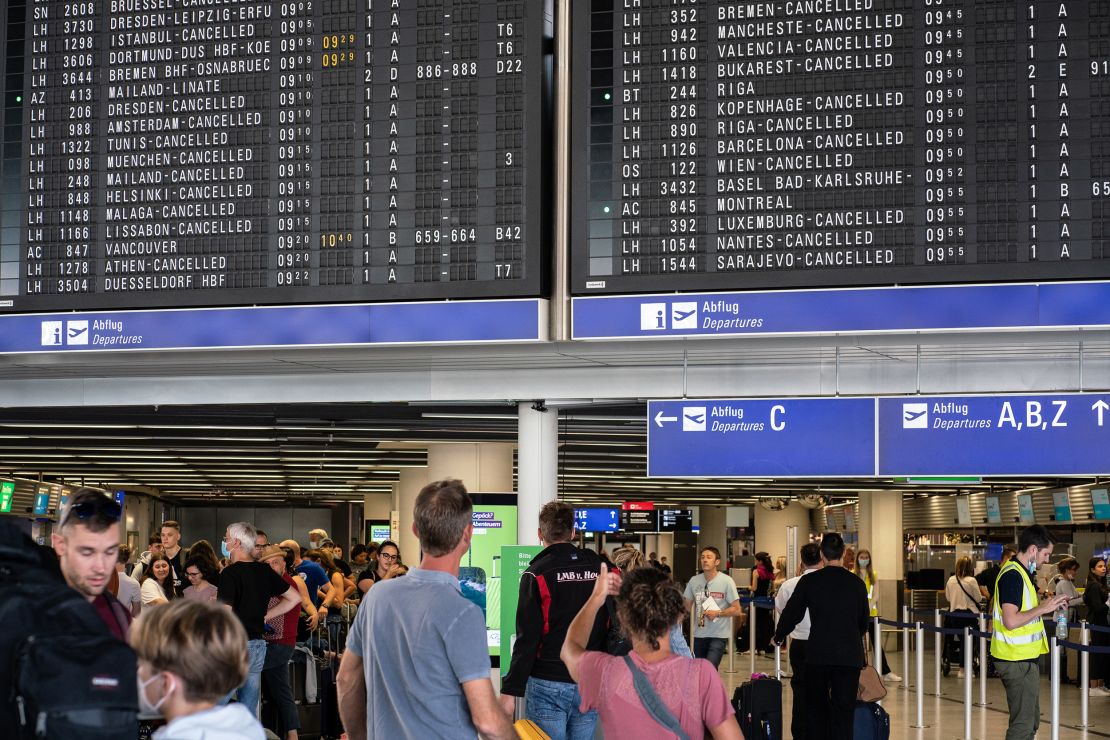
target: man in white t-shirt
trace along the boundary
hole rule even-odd
[[[687,583],[684,595],[687,610],[696,605],[694,632],[694,657],[708,659],[717,668],[727,647],[727,641],[732,638],[731,621],[727,618],[740,614],[739,598],[735,584],[731,577],[718,571],[721,560],[719,549],[707,545],[700,553],[701,573],[694,576]]]
[[[790,683],[794,699],[792,703],[791,734],[794,740],[804,740],[808,737],[806,723],[806,714],[804,697],[806,648],[810,630],[810,617],[807,609],[804,616],[790,635],[791,639],[789,657],[792,673]],[[819,569],[823,564],[819,545],[811,542],[801,547],[800,554],[804,570],[800,575],[786,580],[779,588],[775,597],[775,606],[776,614],[781,614],[802,577]]]
[[[133,617],[138,617],[141,607],[141,590],[140,583],[126,573],[126,566],[131,554],[129,546],[121,545],[118,552],[116,568],[119,582],[117,598],[130,612]]]

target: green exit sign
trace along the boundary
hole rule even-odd
[[[938,476],[936,477],[916,477],[894,478],[895,482],[914,485],[976,485],[982,483],[982,478],[977,476]]]
[[[11,481],[0,481],[0,513],[10,513],[14,494],[15,484]]]

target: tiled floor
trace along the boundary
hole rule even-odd
[[[896,684],[888,684],[889,695],[882,703],[891,718],[891,740],[949,740],[964,737],[964,720],[963,681],[957,680],[955,670],[949,678],[941,678],[942,697],[933,696],[934,682],[932,655],[927,654],[925,664],[923,712],[925,730],[911,727],[916,723],[916,692]],[[1061,725],[1060,740],[1099,740],[1110,737],[1110,697],[1089,697],[1089,727],[1085,730],[1080,729],[1080,691],[1074,686],[1062,685],[1060,692]],[[972,740],[992,740],[1004,738],[1008,721],[1004,691],[998,679],[987,679],[987,707],[972,706]],[[749,656],[735,655],[735,673],[729,673],[729,659],[727,654],[721,664],[721,674],[731,697],[734,687],[746,680],[750,671]],[[1042,722],[1037,734],[1042,740],[1050,738],[1050,698],[1049,681],[1047,676],[1042,680],[1041,701]],[[784,740],[789,737],[789,721],[792,698],[787,678],[783,690],[784,717],[787,725],[784,729]],[[757,658],[756,671],[771,674],[774,668],[773,659]],[[902,673],[902,657],[900,653],[891,653],[887,658],[895,672]],[[973,702],[979,701],[979,685],[977,679],[973,684]]]

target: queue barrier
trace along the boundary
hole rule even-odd
[[[925,631],[937,635],[962,635],[964,642],[964,739],[971,740],[972,677],[972,638],[979,639],[980,671],[980,700],[975,706],[986,707],[986,681],[988,650],[988,640],[994,633],[986,628],[992,615],[979,613],[977,617],[978,627],[946,628],[927,624],[922,621],[897,621],[875,617],[876,633],[880,624],[899,629],[906,634],[912,629],[915,633],[917,721],[913,728],[918,729],[927,727],[923,721],[923,640]],[[1061,649],[1074,649],[1080,654],[1081,715],[1079,729],[1091,727],[1089,720],[1089,654],[1110,655],[1110,646],[1090,646],[1090,632],[1110,633],[1110,628],[1082,622],[1068,622],[1068,628],[1080,631],[1081,641],[1058,640],[1052,631],[1048,631],[1050,667],[1051,725],[1050,740],[1059,740],[1060,714],[1059,698]],[[904,607],[902,615],[921,614],[931,611],[939,615],[942,610],[912,610]],[[904,664],[908,665],[908,641],[904,651]],[[1055,625],[1054,620],[1045,620]],[[939,667],[939,653],[936,661]]]
[[[755,674],[755,609],[775,609],[774,597],[739,595],[738,602],[749,609],[749,637],[750,673]],[[729,665],[726,673],[735,673],[735,655],[736,651],[735,640],[735,617],[729,617],[730,623],[728,646]],[[689,647],[692,654],[694,647],[694,636],[697,614],[697,602],[691,605],[690,616],[690,638]],[[776,676],[781,678],[781,674],[776,665]]]

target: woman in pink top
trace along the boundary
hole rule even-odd
[[[743,740],[720,676],[709,661],[674,655],[666,638],[671,628],[686,613],[682,594],[663,572],[653,568],[634,569],[623,578],[617,573],[609,573],[604,563],[591,596],[569,627],[560,656],[578,686],[582,700],[581,711],[596,709],[600,716],[606,740],[642,740],[646,738],[674,738],[676,734],[665,729],[646,709],[634,685],[633,674],[623,658],[585,649],[591,630],[608,594],[617,595],[617,614],[622,630],[632,643],[631,661],[648,679],[655,693],[681,727],[686,737],[696,740],[703,738],[707,729],[715,740]]]

